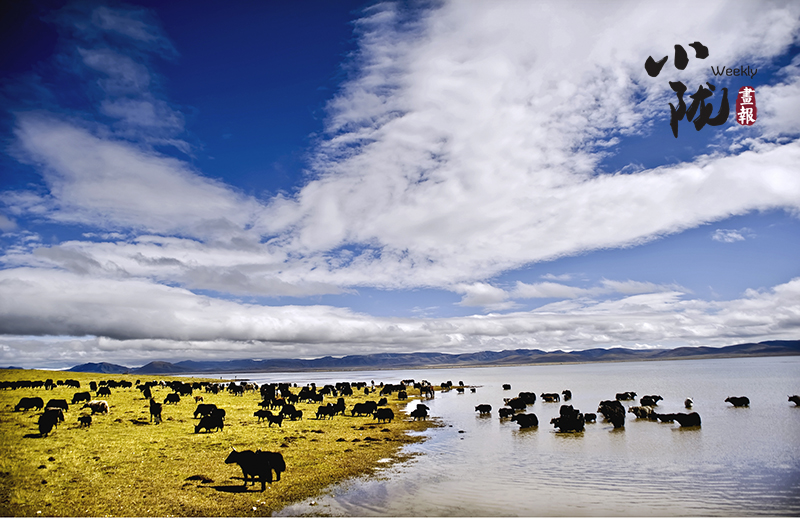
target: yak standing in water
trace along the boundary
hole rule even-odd
[[[563,433],[570,432],[582,432],[585,428],[585,419],[578,409],[574,409],[572,405],[562,405],[560,409],[560,416],[552,419],[551,423]]]
[[[679,422],[681,427],[701,427],[701,420],[699,415],[696,411],[691,413],[674,413],[673,417],[675,421]]]
[[[602,414],[606,420],[612,423],[615,429],[624,427],[625,417],[626,412],[624,406],[618,400],[609,401],[601,401],[599,406],[597,412]]]
[[[750,402],[748,397],[743,396],[741,397],[730,397],[726,398],[725,402],[731,403],[735,407],[749,407]]]

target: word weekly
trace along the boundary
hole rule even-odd
[[[754,69],[753,68],[751,72],[750,66],[738,68],[722,67],[716,67],[716,71],[712,65],[711,69],[712,73],[716,76],[747,76],[753,78],[757,73],[758,69]]]
[[[681,82],[670,82],[670,86],[676,93],[679,102],[677,108],[669,102],[671,113],[670,126],[673,132],[674,137],[678,138],[678,122],[685,117],[689,122],[693,122],[697,132],[707,124],[711,126],[720,126],[726,122],[730,113],[730,108],[727,97],[728,89],[722,87],[723,95],[717,115],[711,118],[714,106],[710,103],[706,103],[706,99],[712,96],[717,87],[707,81],[708,89],[701,85],[695,93],[689,96],[693,100],[688,110],[683,97],[688,88]],[[657,77],[669,57],[666,56],[657,62],[650,55],[645,62],[645,69],[650,77]],[[688,54],[682,45],[674,45],[675,52],[674,63],[677,70],[684,70],[689,62]],[[695,58],[706,59],[709,55],[708,47],[697,41],[688,45],[695,50]]]

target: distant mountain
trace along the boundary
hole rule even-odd
[[[681,347],[673,349],[636,350],[627,348],[595,349],[567,352],[558,350],[551,352],[523,349],[457,354],[419,352],[415,353],[388,353],[365,355],[352,355],[338,358],[329,356],[315,359],[275,359],[259,360],[249,359],[222,361],[183,361],[176,363],[155,361],[139,368],[129,368],[109,363],[85,364],[74,367],[70,371],[107,373],[156,374],[179,374],[312,371],[327,370],[335,371],[381,369],[398,369],[521,365],[540,364],[638,361],[651,360],[671,360],[695,358],[717,358],[800,355],[800,340],[788,341],[769,341],[720,347]]]
[[[77,366],[67,370],[73,372],[86,372],[110,374],[122,374],[130,372],[130,368],[120,365],[103,362],[101,363],[88,363]]]
[[[130,370],[131,373],[136,374],[171,374],[193,372],[195,371],[172,363],[161,361],[153,361],[142,367]]]

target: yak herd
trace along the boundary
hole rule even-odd
[[[296,391],[297,386],[286,383],[259,385],[246,382],[217,383],[176,381],[136,382],[135,387],[149,403],[150,423],[161,424],[164,406],[178,405],[182,398],[192,398],[196,407],[192,417],[199,420],[193,433],[223,431],[227,412],[213,404],[203,402],[204,398],[194,392],[218,393],[225,390],[236,396],[243,396],[247,392],[258,393],[260,400],[253,415],[259,422],[267,421],[267,427],[281,427],[285,420],[303,420],[303,411],[296,408],[297,403],[318,404],[314,419],[329,420],[348,411],[345,398],[360,390],[366,395],[376,392],[381,399],[355,403],[350,410],[351,417],[371,417],[379,423],[390,422],[395,418],[394,411],[388,407],[386,397],[395,393],[398,400],[406,400],[410,390],[417,390],[420,398],[434,398],[434,386],[426,381],[405,380],[398,384],[376,384],[342,382],[318,388],[313,382]],[[658,395],[643,395],[637,405],[624,406],[623,402],[635,401],[637,393],[630,391],[616,394],[614,399],[600,401],[596,413],[584,413],[567,403],[560,406],[559,415],[549,421],[561,433],[582,432],[587,423],[596,422],[598,413],[616,429],[624,427],[626,415],[631,414],[640,419],[672,423],[677,422],[682,427],[700,427],[701,421],[698,412],[678,413],[658,413],[658,405],[663,398]],[[41,411],[37,423],[41,438],[45,437],[64,420],[70,405],[81,405],[80,410],[87,410],[77,418],[81,428],[92,426],[92,415],[109,413],[108,401],[99,397],[110,398],[114,388],[129,388],[135,385],[127,381],[90,382],[90,391],[76,391],[69,403],[64,399],[51,399],[46,402],[40,397],[23,397],[14,408],[15,412],[34,410]],[[233,450],[224,461],[228,464],[238,464],[242,471],[245,487],[259,478],[263,492],[266,483],[280,480],[280,474],[287,469],[281,453],[258,450]],[[536,414],[526,412],[527,407],[536,403],[537,395],[531,392],[520,392],[516,397],[505,398],[503,407],[497,409],[500,419],[517,423],[522,428],[536,427],[540,424]],[[81,389],[79,381],[70,380],[55,382],[50,379],[40,382],[0,382],[0,389],[52,389],[59,386]],[[573,395],[569,389],[558,393],[542,393],[538,396],[544,402],[551,403],[569,402]],[[421,402],[409,414],[412,420],[426,420],[430,408]],[[726,397],[725,402],[737,407],[747,407],[751,403],[747,397]],[[155,385],[171,391],[162,402],[155,401],[152,390]],[[459,394],[464,394],[463,381],[456,386],[449,380],[439,385],[442,391],[456,389]],[[491,415],[491,404],[479,404],[474,410],[482,415]],[[789,401],[800,407],[800,395],[789,396]],[[688,397],[683,404],[690,411],[694,401]],[[323,403],[325,396],[337,398],[336,402]],[[511,390],[511,384],[503,384],[503,390]]]
[[[163,411],[188,399],[196,406],[192,417],[198,421],[194,428],[195,434],[223,431],[227,412],[213,403],[205,403],[204,399],[224,391],[234,396],[259,395],[253,415],[257,422],[266,422],[268,427],[282,427],[284,420],[303,420],[303,411],[297,408],[298,404],[319,404],[313,419],[330,420],[339,415],[354,417],[366,417],[376,420],[379,424],[394,421],[395,413],[388,405],[387,397],[394,394],[399,401],[407,400],[409,391],[416,389],[421,396],[433,397],[433,386],[425,380],[419,384],[410,379],[397,384],[380,384],[361,382],[343,382],[318,388],[314,382],[297,390],[297,384],[257,384],[246,382],[219,383],[176,381],[152,381],[146,382],[110,381],[90,382],[88,392],[77,380],[55,382],[49,379],[40,383],[22,382],[2,384],[2,389],[53,389],[60,386],[76,389],[71,399],[49,399],[46,404],[41,397],[22,397],[14,408],[14,412],[41,411],[37,421],[39,437],[46,438],[64,419],[69,407],[78,405],[82,413],[77,418],[78,428],[90,428],[93,422],[92,415],[109,413],[109,400],[114,400],[113,389],[134,387],[148,403],[151,424],[161,424]],[[243,473],[244,485],[260,480],[262,489],[272,481],[273,471],[277,482],[286,466],[281,453],[259,450],[234,451],[225,460],[225,464],[238,464]],[[368,395],[376,392],[378,399],[346,405],[345,397],[352,397],[357,391]],[[429,407],[419,403],[410,418],[414,420],[426,420]],[[163,400],[156,401],[155,392],[156,387],[170,391]],[[326,396],[336,398],[335,402],[323,403]]]
[[[624,427],[626,414],[633,414],[636,418],[669,423],[677,422],[682,427],[701,427],[701,418],[697,412],[679,413],[658,413],[658,402],[664,399],[659,395],[645,395],[640,398],[639,405],[630,406],[626,409],[622,401],[635,401],[638,393],[631,391],[616,394],[614,400],[604,400],[599,403],[597,413],[601,414],[606,422],[611,423],[615,429]],[[515,422],[522,428],[538,427],[538,417],[533,413],[524,413],[525,409],[536,402],[536,394],[528,392],[520,392],[517,397],[504,399],[504,406],[498,410],[500,419]],[[552,418],[550,422],[560,432],[567,433],[584,431],[586,423],[595,422],[597,417],[596,413],[582,413],[571,405],[563,404],[559,410],[559,416]],[[571,400],[572,390],[565,390],[560,393],[542,393],[538,396],[544,401],[550,403]],[[725,402],[737,407],[748,407],[750,402],[748,397],[726,397]],[[491,414],[492,407],[488,404],[480,404],[474,408],[481,415]],[[800,395],[788,396],[789,402],[793,402],[796,406],[800,406]],[[684,406],[688,411],[693,407],[693,401],[690,397],[684,400]],[[511,384],[503,384],[503,390],[511,390]]]

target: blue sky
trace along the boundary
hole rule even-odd
[[[525,348],[572,350],[620,346],[636,348],[712,345],[800,337],[800,57],[800,8],[794,2],[677,4],[672,3],[500,2],[103,2],[28,1],[5,7],[0,92],[0,365],[63,367],[96,360],[136,366],[154,360],[302,357],[395,351],[460,352]],[[699,129],[681,120],[677,139],[669,128],[669,103],[677,103],[668,81],[683,81],[690,94],[709,81],[717,88],[709,100],[716,115],[724,87],[733,113],[739,87],[754,86],[758,113],[754,126],[739,126],[732,113],[725,125]],[[750,67],[753,77],[712,75],[711,67]],[[689,65],[682,71],[673,66],[676,43],[688,49]],[[658,77],[646,75],[644,61],[670,57]],[[699,40],[710,54],[700,60],[689,45]]]

